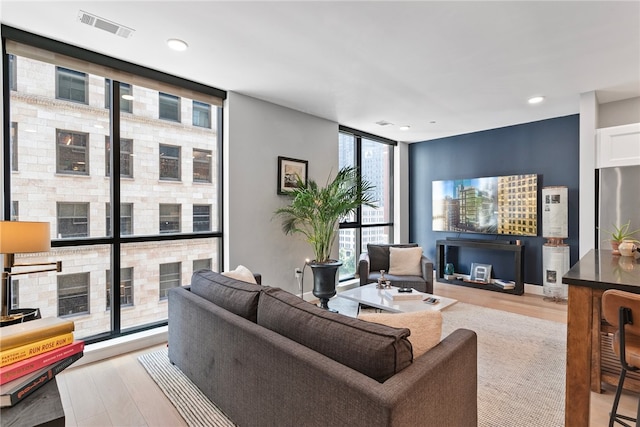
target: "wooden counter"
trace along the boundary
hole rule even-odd
[[[640,260],[636,257],[628,257],[614,256],[611,251],[601,250],[591,250],[563,276],[562,282],[568,285],[567,342],[566,388],[565,403],[565,427],[579,426],[589,427],[590,396],[592,385],[599,389],[601,376],[594,373],[599,370],[600,356],[601,294],[608,289],[617,289],[634,293],[640,293]],[[594,359],[599,366],[593,366]]]

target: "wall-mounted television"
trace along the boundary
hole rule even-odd
[[[537,183],[538,179],[536,174],[515,175],[436,181],[432,182],[433,215],[432,220],[432,230],[441,231],[531,236],[537,236]]]

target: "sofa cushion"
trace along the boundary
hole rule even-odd
[[[380,382],[384,381],[411,364],[413,358],[411,344],[407,338],[410,332],[405,328],[396,328],[352,318],[322,309],[292,294],[277,288],[264,288],[258,303],[258,324],[331,358]]]
[[[389,258],[390,254],[389,249],[390,246],[407,248],[408,247],[414,247],[419,246],[415,243],[411,244],[367,244],[367,251],[369,258],[370,267],[370,271],[374,271],[385,270],[387,273],[389,270]]]
[[[420,276],[422,273],[421,260],[423,252],[421,247],[402,248],[396,247],[389,247],[389,274],[394,275],[401,275]]]
[[[253,273],[246,267],[242,265],[239,265],[233,270],[221,273],[222,275],[236,279],[242,281],[254,284],[257,284],[256,280]]]
[[[377,313],[373,312],[369,313],[362,312],[358,314],[358,318],[366,321],[378,323],[397,328],[409,328],[411,333],[408,339],[412,343],[414,359],[425,353],[441,341],[442,329],[442,315],[440,311],[432,311],[426,310],[424,311],[401,313]]]
[[[191,284],[191,291],[195,294],[235,314],[243,317],[251,321],[256,322],[258,301],[262,287],[256,284],[252,284],[219,274],[210,270],[200,270],[193,273]]]

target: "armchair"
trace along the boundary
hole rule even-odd
[[[423,254],[420,260],[420,265],[421,275],[396,275],[389,273],[390,261],[390,247],[401,248],[419,247],[414,243],[411,244],[367,244],[367,252],[362,253],[359,259],[358,266],[358,272],[360,280],[360,286],[370,283],[376,282],[380,276],[380,270],[385,270],[385,277],[390,281],[393,286],[414,288],[418,291],[433,294],[433,262]]]

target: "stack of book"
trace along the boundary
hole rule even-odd
[[[495,285],[501,288],[507,290],[516,288],[515,287],[515,282],[501,279],[494,279],[493,282]]]
[[[52,317],[33,320],[28,322],[3,327],[0,331],[0,407],[13,406],[54,378],[59,373],[83,356],[84,341],[74,341],[74,321]]]

